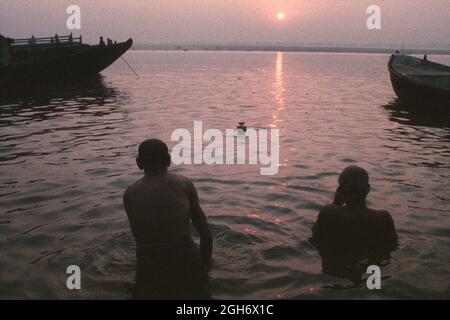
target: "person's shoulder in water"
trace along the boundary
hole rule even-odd
[[[143,183],[143,178],[141,178],[133,183],[127,187],[122,198],[127,199],[138,190],[142,187]]]
[[[190,178],[180,174],[169,172],[167,174],[167,178],[171,180],[187,186],[189,187],[194,184],[193,183]]]
[[[369,178],[368,173],[362,168],[355,166],[348,166],[339,176],[339,186],[336,191],[333,204],[324,206],[320,211],[316,222],[312,229],[313,232],[312,243],[316,245],[325,239],[331,241],[336,241],[347,235],[340,235],[341,232],[367,232],[371,238],[375,238],[380,239],[380,247],[395,249],[397,242],[397,236],[393,220],[389,212],[385,210],[377,210],[371,209],[366,206],[366,197],[370,191]],[[359,230],[355,229],[354,226],[358,226]]]
[[[178,190],[177,194],[184,196],[187,201],[192,202],[193,196],[194,198],[195,188],[193,182],[188,178],[180,174],[177,174],[168,172],[163,176],[152,178],[144,177],[131,184],[125,191],[123,195],[123,203],[131,208],[135,204],[142,203],[143,197],[147,198],[152,195],[147,192],[153,188],[157,188],[164,184],[166,190]],[[132,210],[127,213],[132,213]],[[179,200],[183,198],[178,198]]]
[[[167,175],[167,179],[172,183],[185,192],[187,197],[188,197],[190,202],[192,201],[193,194],[195,190],[195,188],[194,184],[191,179],[183,175],[174,173],[168,173]]]
[[[386,210],[376,210],[368,208],[368,213],[367,220],[368,224],[371,228],[371,230],[378,241],[380,250],[388,250],[393,251],[397,249],[398,245],[398,238],[395,226],[394,221],[390,213]]]
[[[343,216],[346,216],[352,213],[353,210],[346,206],[342,205],[332,204],[324,205],[319,212],[319,217],[326,218],[330,218],[338,219]],[[382,223],[394,223],[391,214],[386,210],[378,210],[366,207],[365,210],[367,215],[373,222]]]
[[[336,217],[337,217],[344,214],[346,211],[344,206],[335,204],[333,203],[334,204],[329,204],[322,207],[319,212],[319,217],[323,218]]]
[[[389,234],[396,234],[394,223],[393,219],[390,213],[386,210],[377,210],[370,208],[365,208],[364,213],[359,213],[365,215],[366,223],[373,226],[377,226],[378,231],[383,231]],[[317,221],[323,224],[327,223],[331,223],[348,219],[354,216],[355,214],[352,209],[346,206],[338,205],[334,204],[330,204],[324,206],[320,211]]]
[[[393,220],[391,214],[386,210],[378,210],[370,208],[367,208],[367,212],[370,217],[375,221],[373,222],[384,223],[393,223]]]

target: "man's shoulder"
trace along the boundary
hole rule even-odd
[[[333,204],[329,204],[324,206],[323,206],[319,213],[321,213],[326,215],[338,212],[343,212],[345,207]]]
[[[338,205],[332,204],[330,204],[323,207],[322,207],[319,213],[319,215],[323,221],[325,219],[336,218],[341,217],[345,210],[344,207]]]
[[[189,187],[193,185],[192,181],[187,177],[183,175],[174,173],[168,173],[168,177],[172,180],[187,186]]]
[[[390,213],[386,210],[379,210],[369,209],[369,220],[372,225],[377,226],[380,228],[390,228],[394,225],[394,221]]]
[[[134,182],[134,183],[127,187],[124,193],[123,198],[125,200],[131,196],[131,195],[135,193],[141,183],[142,179],[140,179]]]
[[[369,209],[369,212],[373,218],[379,220],[379,221],[383,221],[392,220],[392,217],[390,213],[386,210],[381,210]]]

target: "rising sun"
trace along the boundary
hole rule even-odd
[[[284,20],[285,16],[286,15],[282,12],[279,12],[277,15],[277,19],[280,20]]]

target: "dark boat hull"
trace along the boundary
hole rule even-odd
[[[95,46],[81,45],[73,50],[70,54],[63,54],[54,58],[31,62],[25,62],[8,65],[0,68],[0,87],[6,87],[10,85],[19,85],[34,82],[53,80],[80,78],[95,75],[102,71],[123,55],[132,45],[132,38],[128,41],[108,46]]]
[[[398,72],[394,68],[392,64],[393,56],[391,56],[388,65],[392,87],[398,98],[409,104],[416,105],[426,105],[442,107],[450,107],[450,89],[447,90],[428,85],[418,82],[413,79]]]

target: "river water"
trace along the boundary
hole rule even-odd
[[[211,275],[211,290],[214,298],[450,298],[450,116],[410,110],[396,100],[390,84],[385,55],[260,52],[182,52],[132,51],[124,55],[140,75],[139,80],[120,59],[104,72],[101,79],[67,85],[41,86],[20,89],[20,94],[6,94],[0,98],[0,298],[98,298],[115,299],[128,298],[135,267],[134,243],[122,204],[123,190],[140,176],[134,160],[138,143],[149,137],[163,138],[172,148],[171,133],[179,127],[193,131],[194,121],[202,120],[204,129],[213,128],[224,131],[242,121],[252,128],[277,128],[280,133],[280,165],[278,175],[261,176],[259,165],[173,165],[172,171],[193,178],[214,234],[214,265]],[[347,282],[321,273],[321,258],[307,240],[319,209],[333,198],[338,173],[348,164],[358,164],[370,171],[372,191],[368,199],[371,207],[390,210],[398,230],[400,245],[389,266],[383,269],[382,290],[371,291],[366,288],[335,290],[324,287]],[[66,286],[66,267],[75,264],[82,269],[82,290],[69,291]],[[450,56],[428,57],[450,65]]]

